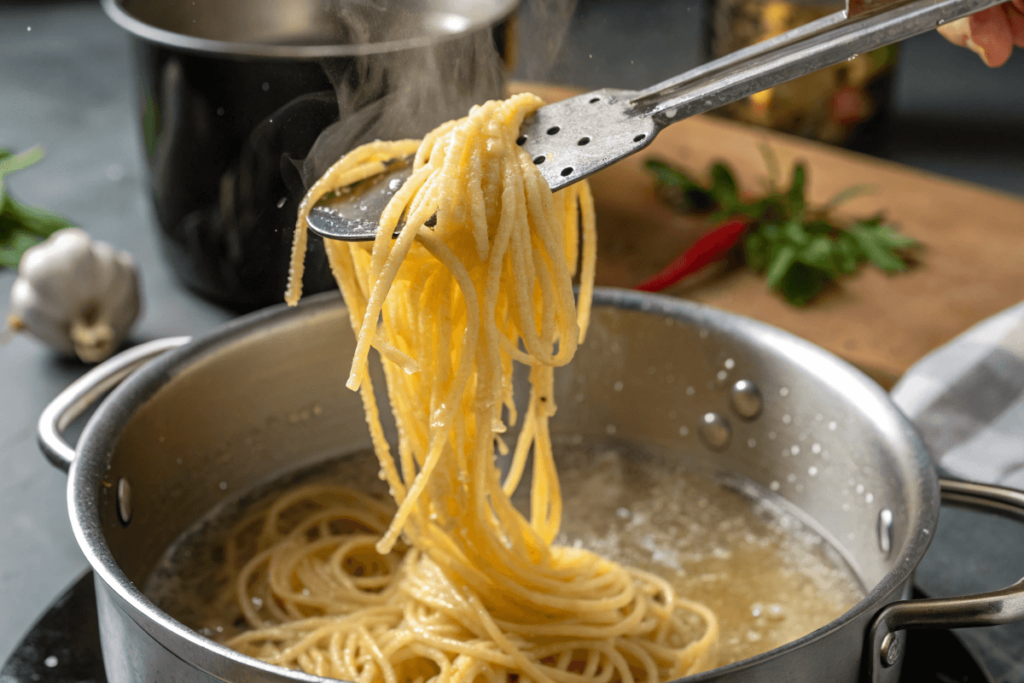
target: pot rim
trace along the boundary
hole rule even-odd
[[[125,0],[101,0],[101,4],[108,17],[122,28],[137,37],[169,48],[223,57],[292,60],[311,60],[338,57],[368,56],[433,46],[471,34],[477,31],[497,25],[511,16],[521,0],[494,0],[495,8],[492,14],[485,19],[472,22],[460,31],[439,36],[421,36],[408,39],[368,43],[326,45],[278,45],[249,42],[236,42],[191,36],[159,27],[141,20],[130,13],[122,5]]]
[[[97,490],[90,482],[103,475],[112,444],[133,415],[134,409],[156,394],[176,374],[211,351],[278,324],[294,324],[293,318],[336,314],[344,305],[338,292],[329,292],[305,298],[293,311],[282,303],[238,318],[150,362],[132,374],[99,405],[83,431],[68,476],[67,500],[74,535],[93,570],[124,606],[136,611],[130,616],[160,644],[195,667],[222,680],[235,680],[239,666],[257,668],[275,680],[323,683],[333,680],[275,666],[242,654],[198,634],[159,609],[119,568],[104,540],[97,513]],[[707,328],[742,332],[772,346],[772,350],[845,380],[861,405],[869,405],[876,419],[885,422],[886,431],[909,445],[919,477],[907,485],[918,488],[921,515],[913,522],[901,554],[893,559],[893,567],[860,601],[841,616],[806,635],[767,652],[693,676],[686,680],[702,681],[749,668],[801,648],[853,622],[867,612],[880,610],[886,603],[880,602],[907,582],[933,539],[940,502],[937,474],[925,446],[909,421],[891,401],[884,389],[853,366],[808,341],[767,324],[697,303],[667,296],[598,286],[593,295],[594,307],[610,307],[672,317]]]

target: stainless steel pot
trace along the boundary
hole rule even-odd
[[[677,453],[697,466],[741,478],[796,505],[807,522],[845,556],[870,593],[842,617],[803,638],[759,656],[697,676],[698,681],[895,681],[900,671],[902,629],[986,625],[1024,618],[1024,582],[994,593],[966,598],[908,601],[911,576],[935,532],[941,488],[920,439],[883,390],[852,367],[807,342],[761,323],[678,299],[599,288],[590,333],[572,364],[558,372],[554,433],[621,440]],[[168,545],[214,506],[285,474],[370,445],[358,395],[343,388],[354,342],[339,296],[311,298],[295,309],[278,307],[244,317],[199,340],[169,339],[142,344],[93,369],[59,396],[40,417],[39,440],[45,455],[69,473],[68,502],[74,532],[95,573],[104,658],[111,683],[162,681],[314,681],[314,677],[264,664],[209,641],[162,613],[138,589]],[[1024,493],[992,487],[942,481],[942,497],[952,502],[1024,519]],[[63,441],[63,427],[118,382],[92,416],[75,448]],[[822,452],[812,477],[807,462]]]
[[[286,281],[289,252],[297,207],[310,181],[351,147],[375,139],[418,138],[440,123],[465,115],[472,105],[505,95],[502,57],[510,55],[512,16],[517,0],[101,0],[106,13],[133,36],[138,119],[162,249],[180,280],[203,296],[238,309],[252,309],[278,302]],[[320,239],[313,238],[307,256],[306,292],[334,288]]]

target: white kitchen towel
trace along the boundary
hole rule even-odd
[[[891,391],[892,399],[916,425],[938,466],[952,477],[1024,489],[1024,306],[1023,302],[976,325],[913,365]]]

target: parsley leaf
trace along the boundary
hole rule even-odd
[[[866,262],[888,273],[903,272],[909,267],[901,252],[919,246],[917,241],[898,232],[879,215],[854,221],[847,226],[839,226],[831,219],[831,212],[843,203],[870,190],[864,186],[853,186],[839,193],[823,206],[814,209],[806,203],[807,169],[802,163],[793,164],[787,189],[777,188],[781,175],[776,157],[770,148],[762,148],[768,172],[765,193],[759,197],[744,197],[730,168],[719,162],[709,169],[710,182],[702,185],[684,171],[661,161],[651,160],[645,165],[654,174],[657,192],[680,211],[705,215],[714,223],[739,216],[750,222],[736,249],[748,267],[764,275],[768,286],[796,306],[806,305],[830,284],[841,276],[854,274]]]

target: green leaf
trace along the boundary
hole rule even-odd
[[[29,248],[41,241],[40,237],[24,231],[16,231],[6,243],[0,247],[0,267],[4,267],[16,269],[24,252]]]
[[[842,204],[855,198],[873,193],[876,188],[868,185],[856,185],[845,189],[833,196],[822,208],[825,213],[830,212]]]
[[[832,240],[822,235],[814,238],[798,252],[798,261],[826,272],[831,277],[836,277],[839,273],[833,259],[834,244]]]
[[[782,229],[783,235],[791,242],[796,245],[801,246],[809,244],[811,240],[810,235],[805,230],[802,221],[792,218],[785,223]]]
[[[683,172],[665,163],[658,160],[647,160],[645,165],[648,170],[654,173],[657,182],[661,184],[679,187],[685,189],[697,184],[692,180]]]
[[[747,265],[754,270],[758,272],[763,272],[768,265],[770,248],[768,243],[764,236],[755,231],[753,231],[747,234],[744,244],[744,255]]]
[[[891,226],[885,225],[879,225],[874,231],[874,240],[883,247],[889,249],[907,249],[919,246],[919,243],[911,237],[898,233]]]
[[[856,272],[859,264],[864,257],[862,253],[851,236],[844,232],[836,239],[835,248],[836,261],[840,271],[846,274],[852,274]]]
[[[893,273],[905,270],[907,266],[904,261],[880,244],[876,239],[874,233],[870,230],[861,226],[855,226],[847,232],[849,233],[870,261],[878,267],[889,273]]]
[[[792,216],[799,216],[803,214],[805,206],[805,200],[806,170],[803,164],[799,163],[794,165],[790,187],[786,195],[787,201]]]
[[[766,278],[768,286],[773,289],[777,289],[780,283],[796,259],[797,251],[795,247],[791,245],[782,245],[774,255],[766,274]]]
[[[28,167],[40,161],[43,157],[43,149],[39,146],[35,146],[18,154],[9,154],[0,161],[0,180],[12,173]]]
[[[791,305],[802,306],[807,304],[823,290],[831,281],[831,277],[825,272],[802,263],[795,263],[789,270],[779,283],[778,290]]]
[[[695,182],[685,173],[663,162],[656,160],[649,160],[644,164],[655,176],[657,186],[665,190],[672,190],[672,203],[678,204],[681,209],[690,212],[702,213],[715,208],[716,202],[710,192]]]
[[[58,214],[42,208],[28,206],[8,196],[4,213],[19,223],[24,229],[45,237],[60,229],[72,226],[72,222]]]
[[[729,169],[726,165],[719,163],[713,165],[711,169],[712,184],[710,189],[710,193],[714,198],[720,207],[725,210],[734,210],[740,202],[739,201],[738,188],[734,177]]]

